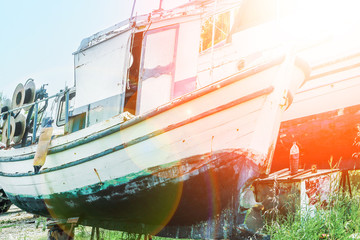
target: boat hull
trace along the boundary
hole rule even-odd
[[[83,224],[138,233],[147,233],[156,234],[161,230],[160,235],[172,237],[213,238],[221,238],[233,236],[233,229],[229,228],[224,231],[224,227],[236,225],[243,223],[244,214],[242,213],[238,202],[240,190],[265,171],[266,167],[254,164],[251,153],[240,149],[228,149],[221,151],[193,156],[173,164],[152,169],[148,169],[125,184],[120,179],[111,181],[112,186],[101,190],[101,185],[106,185],[110,182],[85,187],[93,193],[85,195],[80,194],[81,190],[52,195],[48,197],[37,198],[18,195],[8,195],[12,202],[24,210],[37,214],[57,219],[65,219],[73,217],[80,217],[80,221],[84,220]]]
[[[240,205],[240,196],[244,188],[248,187],[252,180],[268,172],[271,162],[282,114],[288,105],[287,96],[291,95],[304,80],[306,75],[305,70],[295,64],[294,59],[280,57],[183,96],[140,116],[130,119],[121,115],[79,131],[52,140],[45,163],[38,173],[33,171],[33,161],[37,145],[19,149],[11,149],[0,152],[0,182],[10,199],[21,208],[33,213],[57,219],[66,219],[72,217],[79,217],[82,224],[139,233],[158,234],[165,236],[195,238],[231,238],[237,236],[237,226],[243,223],[244,214]]]

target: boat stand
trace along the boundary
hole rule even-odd
[[[62,221],[53,221],[47,224],[48,234],[48,240],[73,240],[74,238],[74,232],[75,228],[78,224],[79,218],[77,217],[75,218],[69,218],[66,222]]]
[[[70,218],[65,221],[52,221],[47,224],[48,234],[48,240],[73,240],[74,238],[74,231],[77,226],[79,221],[79,217],[75,217],[77,218]],[[127,239],[132,239],[141,240],[142,238],[145,240],[152,240],[152,235],[148,234],[138,233],[129,233],[123,232],[122,235],[121,239],[123,239],[126,235]],[[99,227],[95,226],[92,226],[92,228],[90,240],[100,240],[100,232]]]
[[[129,239],[142,240],[140,239],[147,240],[152,240],[152,235],[146,234],[136,233],[132,233],[122,232],[120,240],[121,239]],[[92,229],[91,233],[91,237],[90,240],[94,240],[95,235],[96,233],[96,240],[100,240],[100,238],[99,227],[93,226]]]
[[[93,226],[92,229],[91,236],[90,240],[94,240],[94,237],[96,231],[96,239],[99,240],[100,239],[99,228],[100,227],[97,227]]]

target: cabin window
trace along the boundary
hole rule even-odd
[[[66,99],[64,95],[60,100],[57,120],[56,125],[60,127],[61,126],[65,125],[65,112],[66,108],[65,99]],[[69,96],[69,106],[73,106],[74,104],[75,97],[75,93],[70,93]]]
[[[136,114],[141,114],[147,111],[150,111],[161,105],[166,103],[173,99],[195,90],[197,86],[197,73],[198,63],[201,19],[193,19],[195,20],[182,22],[176,25],[164,26],[160,28],[152,29],[144,33],[144,36],[135,36],[134,45],[132,52],[135,59],[129,73],[134,72],[136,76],[135,81],[130,78],[130,82],[137,82],[138,87],[136,109]],[[130,105],[131,101],[127,92],[126,96],[130,100],[125,103],[124,111]],[[137,41],[142,41],[142,45],[137,47]]]
[[[96,103],[111,97],[124,93],[127,73],[129,65],[130,43],[132,31],[128,30],[120,33],[120,34],[112,36],[117,31],[99,36],[98,43],[86,48],[82,48],[74,54],[75,78],[75,83],[77,95],[74,108],[76,109],[81,108],[90,104]],[[113,111],[113,116],[122,112],[122,106],[120,101],[115,103]]]
[[[204,51],[212,47],[213,43],[212,42],[213,35],[212,37],[213,30],[214,19],[215,17],[215,28],[214,45],[216,45],[220,43],[226,39],[230,31],[231,16],[231,12],[224,12],[226,13],[217,14],[219,15],[209,17],[203,20],[203,22],[201,28],[201,29],[200,52]]]
[[[211,16],[203,20],[201,30],[201,38],[199,50],[202,52],[212,47],[212,45],[217,46],[222,43],[230,42],[232,34],[261,24],[291,15],[294,11],[295,3],[297,1],[291,0],[269,0],[265,1],[261,0],[244,0],[242,4],[238,8],[234,8],[233,10],[216,15],[217,16]],[[215,28],[214,45],[212,42],[212,35],[214,18],[215,17]]]
[[[175,70],[177,41],[179,25],[173,26],[151,30],[147,32],[144,38],[142,52],[142,58],[140,70],[140,85],[141,91],[138,97],[137,113],[143,113],[161,105],[171,100],[172,94]]]

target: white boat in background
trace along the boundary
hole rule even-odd
[[[246,30],[239,29],[232,32],[232,38],[223,47],[212,38],[209,49],[199,53],[200,40],[202,24],[212,17],[221,15],[229,19],[242,12],[234,11],[240,6],[237,1],[195,1],[169,11],[156,11],[149,15],[132,18],[83,40],[78,50],[74,53],[75,73],[75,86],[51,97],[56,99],[52,111],[42,117],[42,128],[38,128],[42,103],[50,101],[41,90],[37,92],[34,103],[27,102],[28,112],[21,110],[22,99],[28,99],[33,90],[25,91],[21,86],[15,91],[12,109],[2,115],[7,117],[3,130],[3,141],[8,147],[0,151],[0,183],[7,195],[15,205],[29,212],[56,219],[79,218],[79,224],[140,233],[182,238],[239,238],[238,226],[244,222],[245,215],[242,211],[241,193],[257,177],[269,173],[282,114],[291,103],[291,97],[304,82],[308,73],[307,65],[289,52],[279,55],[277,49],[251,53],[252,47],[245,48],[243,40],[257,40],[256,32],[263,34],[265,18],[253,25],[242,19]],[[22,113],[28,114],[23,120],[19,120]],[[31,138],[26,137],[29,130],[33,133]],[[258,56],[250,61],[247,56]],[[32,89],[29,85],[29,81],[24,89]]]
[[[312,26],[312,36],[318,39],[317,43],[302,50],[300,56],[308,62],[312,70],[309,80],[295,95],[293,104],[284,115],[277,143],[272,169],[275,171],[289,166],[289,153],[292,143],[296,141],[300,149],[300,163],[304,169],[308,169],[315,165],[319,168],[332,168],[337,167],[343,170],[359,169],[358,159],[359,161],[360,98],[359,94],[360,88],[360,36],[357,30],[360,25],[360,18],[357,10],[360,6],[358,1],[344,1],[318,2],[327,4],[325,9],[323,4],[318,5],[309,1],[307,7],[312,7],[313,14],[308,14],[307,20]]]
[[[289,150],[293,142],[296,141],[300,147],[301,157],[301,164],[303,168],[310,168],[315,165],[319,168],[330,168],[335,166],[344,169],[358,169],[359,147],[355,142],[359,142],[360,106],[360,97],[359,93],[360,89],[360,45],[352,51],[328,58],[324,61],[313,65],[312,70],[312,74],[309,80],[299,91],[295,96],[293,103],[284,116],[280,131],[272,169],[274,171],[289,167]]]

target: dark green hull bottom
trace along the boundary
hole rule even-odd
[[[73,217],[80,217],[80,224],[137,233],[143,233],[177,238],[220,239],[226,238],[235,239],[240,237],[235,227],[244,222],[244,212],[239,203],[241,190],[250,184],[254,178],[258,178],[264,169],[254,164],[249,153],[239,150],[225,150],[211,153],[189,157],[174,164],[156,167],[131,176],[127,176],[128,181],[124,182],[123,178],[97,184],[72,191],[48,196],[41,196],[37,198],[26,196],[7,194],[12,202],[26,211],[55,219],[65,219]]]

